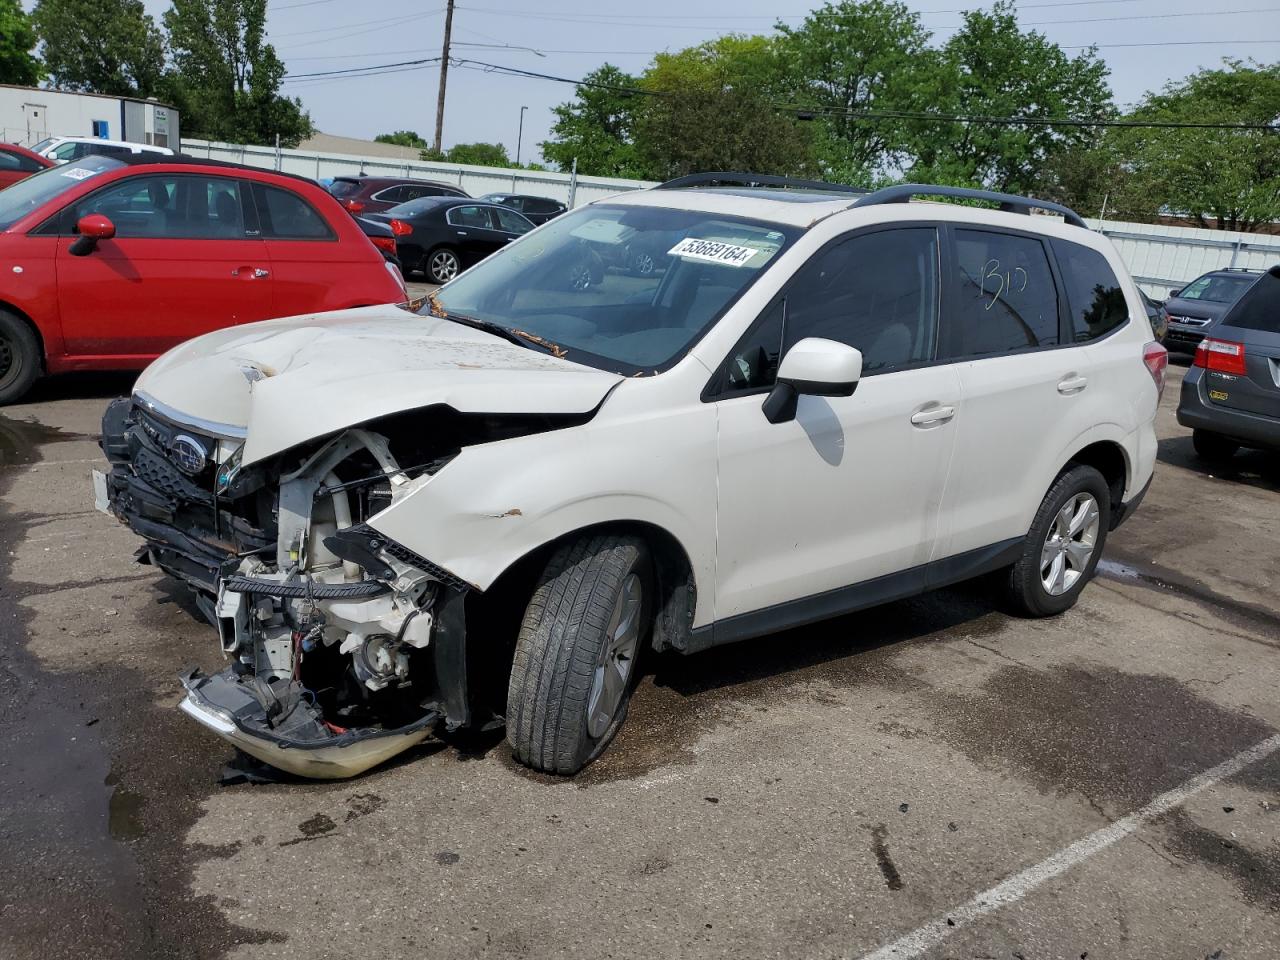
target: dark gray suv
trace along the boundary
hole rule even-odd
[[[1164,344],[1171,353],[1193,353],[1212,325],[1222,317],[1260,275],[1259,271],[1236,268],[1227,268],[1206,273],[1179,289],[1172,290],[1164,305],[1169,321],[1168,331]]]
[[[1198,454],[1208,459],[1221,460],[1230,458],[1241,447],[1280,450],[1280,264],[1258,278],[1203,339],[1196,350],[1194,364],[1184,378],[1177,415],[1178,422],[1193,429],[1193,441]]]

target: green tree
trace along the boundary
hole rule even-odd
[[[728,36],[673,54],[658,54],[640,82],[650,95],[638,113],[635,125],[635,146],[640,169],[652,178],[663,179],[705,170],[737,170],[786,175],[809,175],[816,171],[812,131],[795,116],[778,110],[768,95],[778,85],[777,58],[770,38]]]
[[[1273,131],[1178,128],[1124,128],[1114,133],[1117,150],[1126,160],[1127,177],[1113,200],[1118,214],[1148,220],[1164,212],[1188,216],[1204,227],[1248,231],[1280,219],[1280,136]],[[1247,124],[1275,124],[1280,114],[1280,64],[1266,65],[1228,61],[1223,69],[1203,70],[1146,97],[1126,119],[1162,122],[1213,122]]]
[[[154,96],[159,89],[164,67],[164,52],[161,34],[153,18],[146,14],[142,0],[117,0],[108,4],[97,0],[38,0],[32,14],[32,21],[42,42],[42,55],[48,75],[58,87],[122,96]]]
[[[945,72],[935,103],[937,113],[972,117],[1103,120],[1115,114],[1107,79],[1108,69],[1091,48],[1072,58],[1038,32],[1019,30],[1013,3],[997,2],[990,11],[965,12],[963,27],[948,40],[941,53]],[[914,146],[913,179],[928,177],[938,182],[982,185],[1011,192],[1033,192],[1058,153],[1087,147],[1097,139],[1096,128],[1033,123],[931,122],[919,124]]]
[[[919,136],[918,124],[908,118],[859,119],[856,114],[864,112],[918,112],[933,108],[942,89],[944,70],[939,53],[927,46],[931,34],[922,26],[919,15],[895,0],[838,0],[810,13],[800,26],[778,25],[777,55],[785,65],[783,95],[797,105],[813,108],[818,133],[817,152],[824,175],[841,181],[869,186],[887,171],[897,169],[909,159],[912,141]]]
[[[163,17],[174,67],[169,82],[170,95],[183,112],[183,130],[195,137],[249,144],[272,144],[278,134],[282,146],[294,147],[315,129],[298,99],[282,96],[279,91],[286,70],[265,35],[266,0],[175,0]]]
[[[430,146],[416,131],[396,131],[389,134],[381,134],[374,137],[375,142],[378,142],[414,148],[425,149]]]
[[[32,52],[37,43],[37,35],[30,20],[17,0],[0,0],[0,83],[28,86],[38,84],[43,74],[41,62]]]
[[[505,145],[489,143],[477,142],[473,143],[456,144],[440,155],[430,149],[423,150],[421,156],[425,160],[440,160],[452,163],[499,167],[512,167]]]
[[[633,138],[637,101],[643,98],[629,91],[638,86],[636,78],[607,63],[584,77],[584,84],[578,87],[574,100],[552,108],[555,118],[550,139],[539,145],[543,156],[562,171],[570,171],[576,158],[579,172],[588,175],[634,177],[639,176]]]

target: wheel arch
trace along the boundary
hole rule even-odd
[[[618,519],[599,522],[569,530],[533,548],[507,566],[483,594],[487,602],[504,605],[526,601],[552,554],[566,543],[579,538],[605,533],[634,536],[644,541],[650,550],[658,598],[652,644],[657,649],[685,649],[692,624],[697,596],[696,577],[690,555],[678,538],[668,530],[654,522]]]
[[[12,302],[0,299],[0,311],[7,312],[13,315],[26,326],[32,332],[36,339],[40,350],[40,360],[42,372],[48,369],[49,345],[44,333],[27,312]]]
[[[1107,484],[1110,496],[1113,518],[1118,518],[1119,512],[1116,508],[1122,503],[1131,470],[1129,456],[1123,445],[1114,440],[1096,440],[1079,449],[1067,460],[1060,473],[1074,465],[1086,465],[1094,468],[1102,475]]]

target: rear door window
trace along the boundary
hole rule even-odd
[[[450,225],[489,229],[493,229],[486,207],[468,205],[453,208],[448,211],[447,219]]]
[[[1034,348],[1057,345],[1060,341],[1058,293],[1044,245],[1039,239],[1022,235],[963,229],[955,231],[955,292],[952,306],[948,356],[953,359],[996,355]]]
[[[326,220],[306,201],[289,190],[256,182],[254,188],[262,236],[275,239],[322,240],[333,239],[333,234]]]
[[[1070,311],[1072,339],[1076,342],[1085,342],[1099,338],[1122,326],[1128,320],[1128,308],[1123,289],[1104,256],[1093,248],[1055,238],[1052,243],[1064,284]]]

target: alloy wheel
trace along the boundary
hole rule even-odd
[[[1092,493],[1082,492],[1070,498],[1058,512],[1049,528],[1041,553],[1040,574],[1044,589],[1052,596],[1059,596],[1070,590],[1085,573],[1095,551],[1100,527],[1100,509]]]
[[[642,587],[640,577],[632,572],[624,580],[615,604],[595,668],[588,698],[587,723],[588,732],[594,739],[603,736],[612,724],[625,697],[634,664],[640,634],[642,607]]]
[[[453,279],[459,273],[459,264],[456,256],[448,250],[441,250],[432,255],[430,266],[432,278],[442,283]]]

